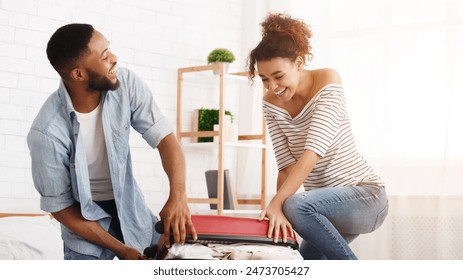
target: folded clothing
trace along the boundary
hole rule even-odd
[[[303,259],[298,250],[287,247],[264,244],[243,243],[229,244],[211,244],[205,245],[196,243],[190,244],[187,243],[182,245],[178,244],[174,244],[169,249],[164,259],[192,259],[211,260],[215,259],[220,260],[301,260]]]

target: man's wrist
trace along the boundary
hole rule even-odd
[[[169,194],[169,198],[182,199],[186,199],[186,192],[183,190],[171,190]]]

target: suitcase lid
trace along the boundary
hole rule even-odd
[[[208,215],[191,215],[191,218],[198,236],[198,240],[193,242],[191,232],[187,232],[187,242],[210,243],[220,243],[224,244],[241,243],[261,243],[274,245],[287,246],[297,249],[298,246],[296,238],[292,237],[288,230],[287,234],[287,241],[285,244],[282,240],[282,233],[280,229],[279,239],[277,243],[274,242],[272,238],[267,237],[267,233],[269,222],[268,220],[264,220],[260,221],[255,218],[224,216]],[[160,233],[164,233],[162,220],[156,224],[156,230]]]

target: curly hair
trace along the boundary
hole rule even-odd
[[[312,58],[310,40],[312,33],[309,25],[308,25],[301,20],[292,18],[291,16],[280,13],[270,13],[261,24],[262,30],[262,40],[249,54],[247,65],[248,69],[248,76],[251,81],[255,78],[256,66],[257,61],[268,60],[277,57],[287,58],[294,62],[299,55],[306,60],[310,60]]]
[[[52,35],[47,45],[46,53],[49,60],[54,69],[63,77],[66,71],[68,71],[77,65],[77,60],[83,55],[89,52],[88,44],[93,34],[94,30],[93,26],[89,24],[73,23],[61,27]]]

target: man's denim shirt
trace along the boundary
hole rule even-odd
[[[139,132],[151,147],[155,148],[164,137],[173,132],[172,126],[164,116],[153,99],[152,93],[145,83],[130,70],[119,67],[117,75],[120,83],[118,90],[103,92],[101,99],[103,106],[102,119],[111,176],[116,204],[118,208],[125,244],[141,251],[155,242],[158,236],[153,232],[153,225],[156,219],[145,203],[143,195],[133,177],[129,143],[130,126]],[[44,104],[33,123],[27,138],[31,156],[33,182],[41,197],[41,209],[47,212],[58,212],[76,203],[80,203],[82,215],[87,220],[97,221],[108,231],[111,217],[92,201],[84,143],[79,133],[79,124],[69,95],[62,80],[59,89],[50,96]],[[62,238],[67,247],[82,254],[99,256],[102,248],[81,238],[62,225]]]

